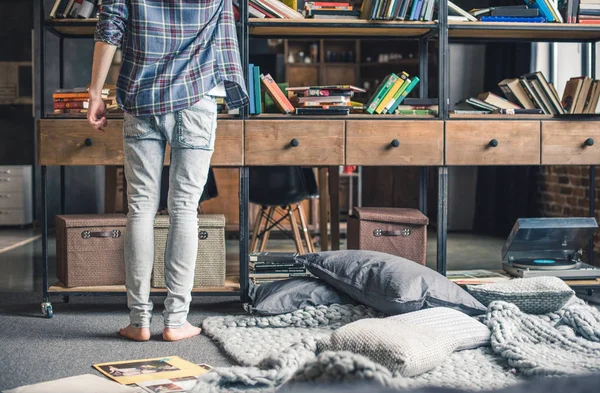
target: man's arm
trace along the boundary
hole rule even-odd
[[[90,124],[95,128],[100,130],[107,124],[105,116],[106,108],[101,96],[102,89],[106,80],[116,49],[120,46],[126,29],[128,14],[126,0],[104,0],[102,7],[102,11],[99,16],[99,20],[97,24],[94,38],[96,42],[94,52],[91,83],[89,91],[90,101],[87,117]]]

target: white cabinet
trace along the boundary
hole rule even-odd
[[[0,166],[0,226],[7,225],[26,225],[31,224],[33,219],[32,208],[32,170],[31,166]]]

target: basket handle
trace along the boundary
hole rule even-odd
[[[403,228],[405,229],[397,230],[389,230],[375,229],[372,234],[376,237],[386,236],[389,237],[394,237],[401,236],[406,237],[410,236],[411,232],[412,231],[408,228]]]
[[[84,231],[82,231],[81,235],[83,239],[88,239],[93,237],[98,238],[118,238],[122,235],[120,230],[116,230],[101,232],[94,232],[87,230]]]

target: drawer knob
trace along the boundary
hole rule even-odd
[[[391,143],[391,146],[395,148],[399,147],[400,145],[400,141],[397,139],[393,139]]]
[[[489,142],[489,146],[492,147],[496,147],[500,144],[499,143],[497,139],[493,139]]]
[[[299,141],[295,138],[290,141],[290,146],[295,147],[299,146]]]
[[[584,143],[584,146],[593,146],[595,142],[593,138],[587,138]]]
[[[93,144],[93,140],[90,138],[86,138],[84,142],[85,145],[89,147],[91,147]]]

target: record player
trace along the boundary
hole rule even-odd
[[[517,220],[502,249],[503,270],[513,276],[522,277],[554,276],[564,279],[594,279],[600,277],[600,269],[582,262],[583,249],[587,247],[598,226],[594,217],[582,217],[580,218],[522,218]]]

